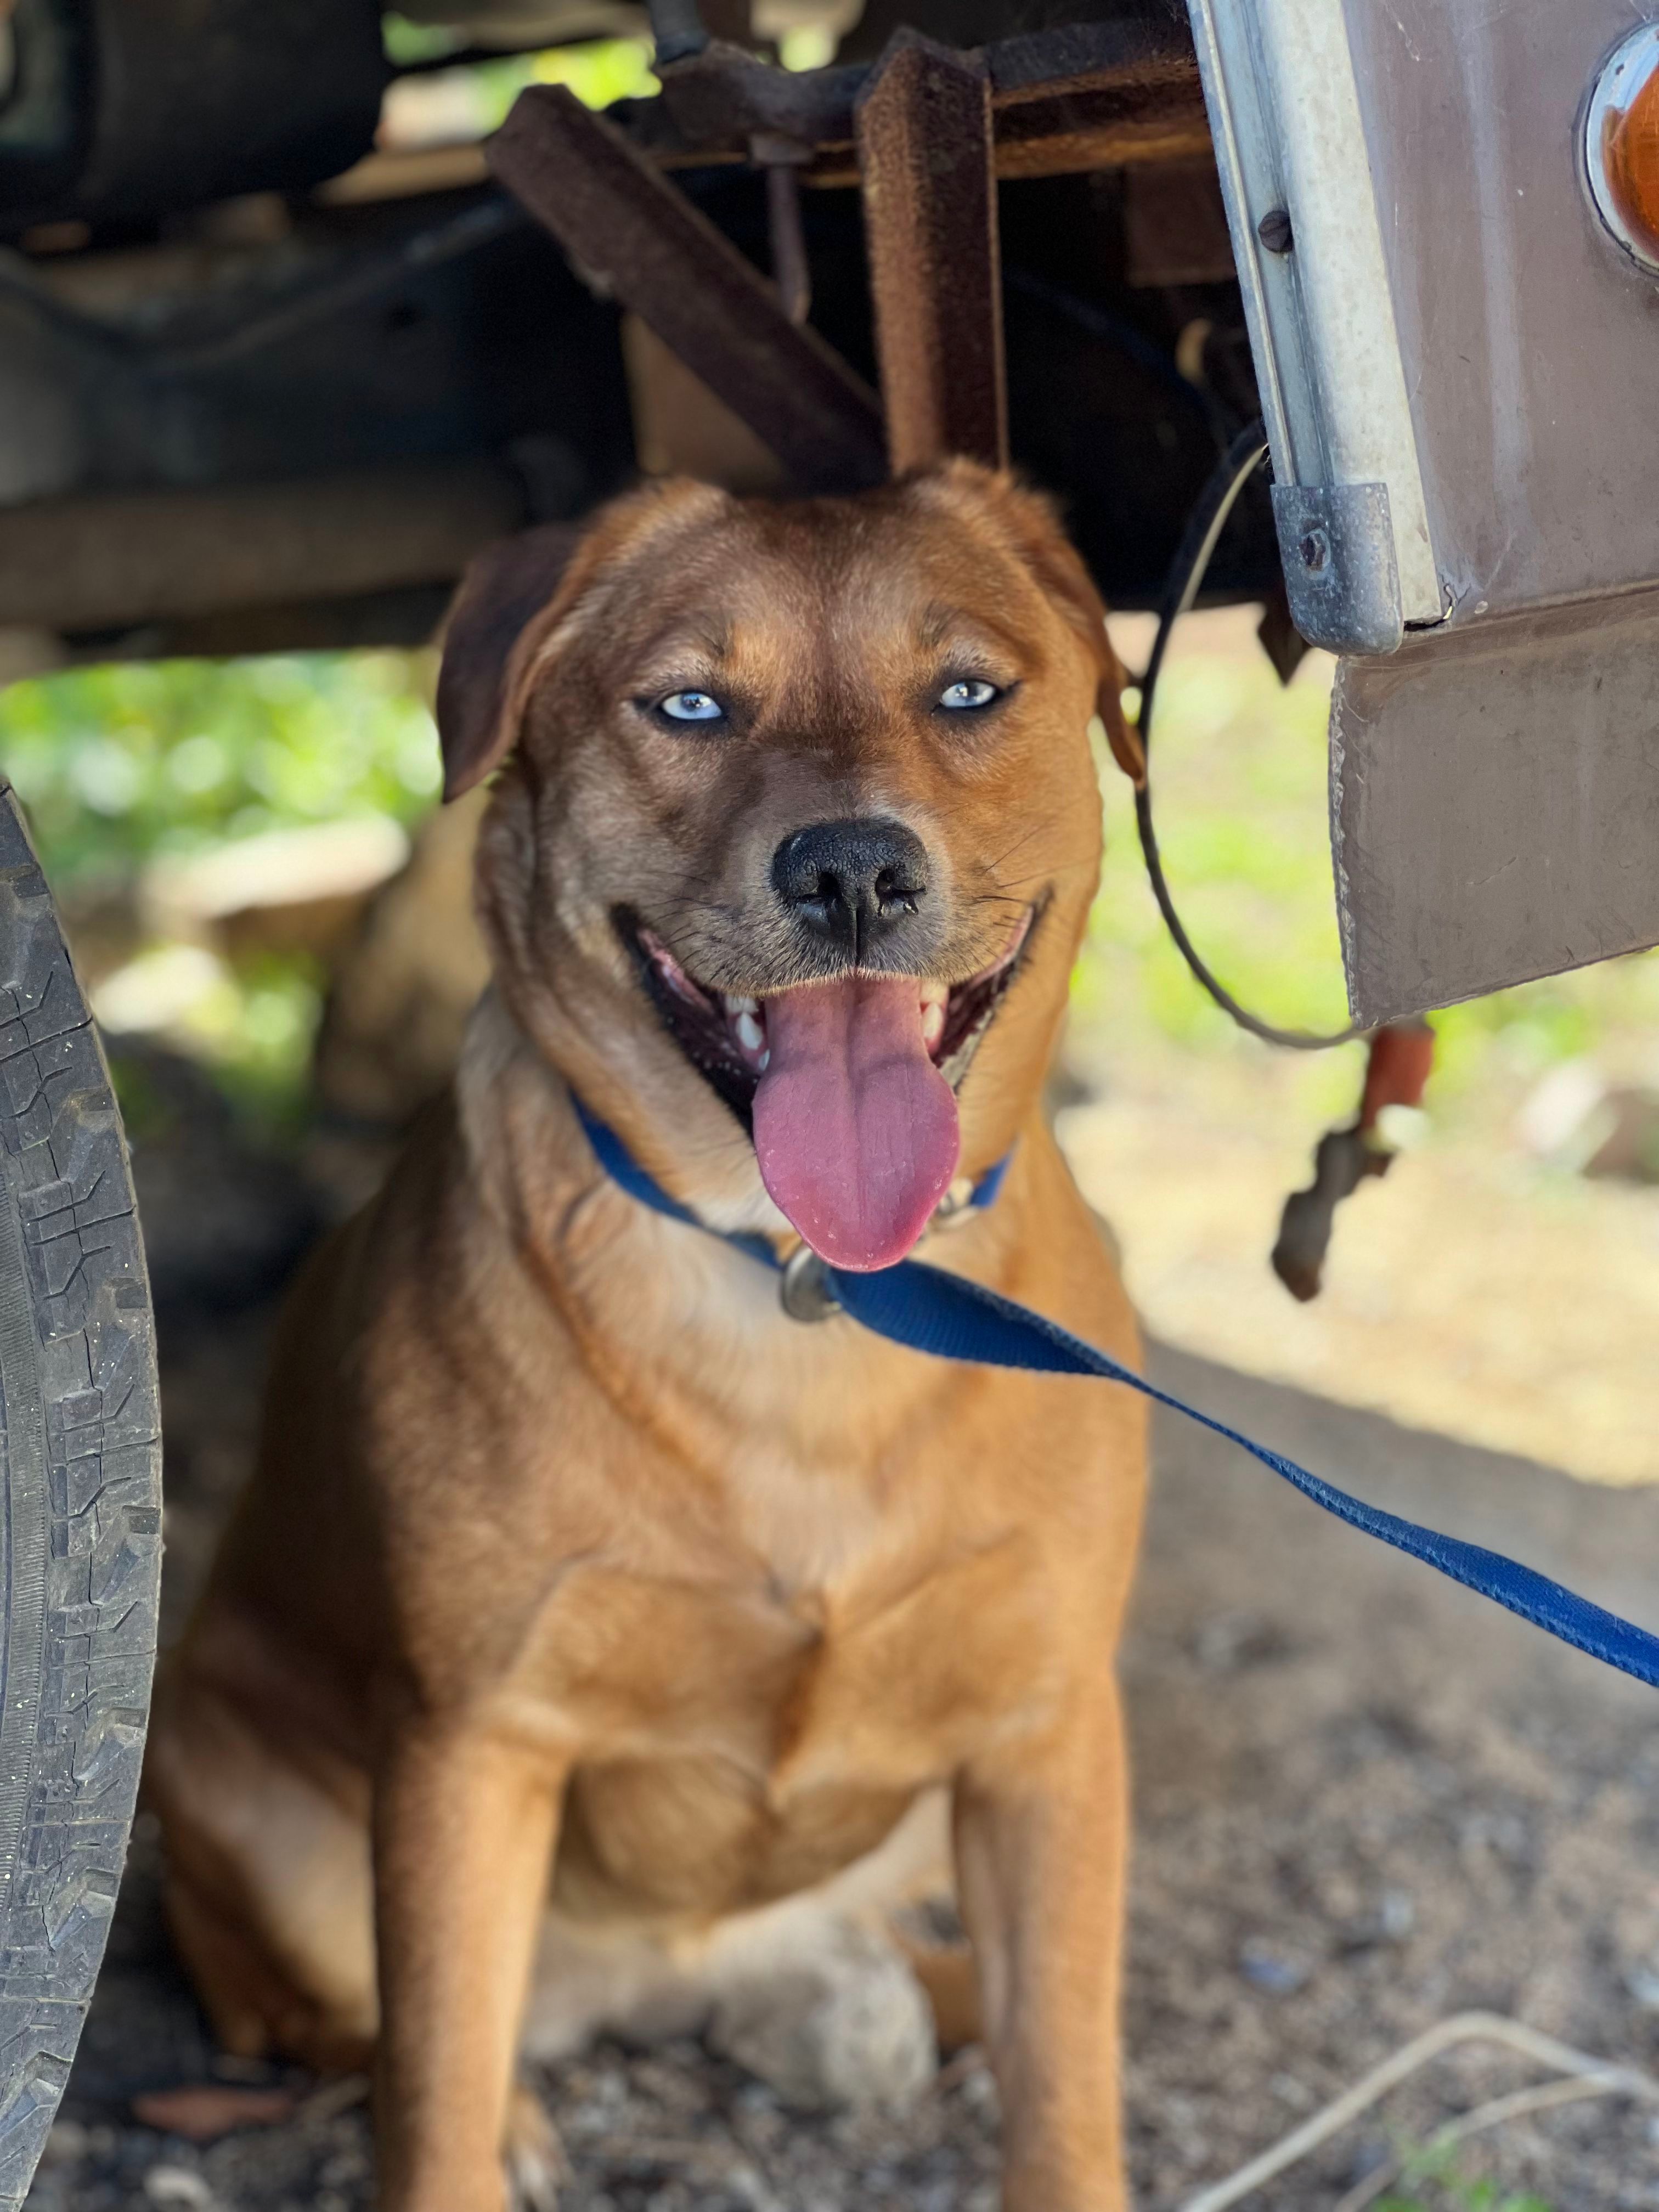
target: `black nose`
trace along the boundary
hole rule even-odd
[[[906,916],[915,913],[927,888],[927,857],[920,840],[900,823],[880,820],[850,820],[812,825],[791,834],[777,848],[772,867],[773,884],[786,903],[811,933],[845,945],[857,958]]]

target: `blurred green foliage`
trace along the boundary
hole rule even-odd
[[[1224,983],[1255,999],[1275,1024],[1313,1029],[1340,1027],[1346,1016],[1323,810],[1326,696],[1316,681],[1282,687],[1265,659],[1209,651],[1183,654],[1178,640],[1160,682],[1152,763],[1158,833],[1166,872],[1191,934]],[[1109,852],[1080,984],[1085,1006],[1099,1001],[1195,1048],[1226,1047],[1237,1034],[1231,1022],[1196,986],[1166,931],[1146,879],[1128,785],[1108,761],[1103,767]]]
[[[416,22],[393,12],[382,15],[383,44],[387,58],[394,66],[406,68],[422,63],[434,61],[458,51],[463,43],[462,34],[450,26]]]
[[[1406,2152],[1402,2161],[1407,2194],[1392,2191],[1376,2199],[1374,2212],[1554,2212],[1552,2205],[1532,2192],[1505,2192],[1491,2178],[1471,2178],[1460,2163],[1455,2142],[1431,2139],[1428,2143]]]
[[[535,54],[475,65],[483,131],[493,131],[502,122],[519,93],[531,84],[567,85],[586,106],[599,110],[623,98],[647,98],[659,89],[652,69],[653,48],[649,40],[616,39],[547,50]]]
[[[0,763],[20,794],[56,889],[71,898],[98,878],[124,878],[155,854],[194,850],[244,836],[374,811],[408,822],[430,808],[441,781],[436,735],[425,700],[427,656],[387,652],[106,665],[58,673],[0,690]]]
[[[647,38],[612,38],[467,64],[464,71],[440,72],[459,80],[454,87],[472,131],[480,137],[498,128],[520,91],[535,83],[565,84],[589,107],[602,108],[620,99],[651,97],[659,88],[652,70],[653,44]],[[465,42],[455,31],[390,15],[382,19],[388,58],[398,66],[438,64]]]
[[[1473,2183],[1443,2185],[1436,2206],[1419,2196],[1403,2197],[1391,2194],[1376,2200],[1375,2212],[1553,2212],[1553,2208],[1542,2199],[1530,2193],[1500,2195],[1495,2185],[1485,2180]]]
[[[1161,679],[1152,752],[1159,842],[1169,880],[1192,938],[1221,981],[1274,1024],[1329,1031],[1347,1020],[1328,842],[1327,748],[1329,663],[1314,654],[1287,688],[1254,646],[1242,616],[1227,617],[1229,648],[1179,635]],[[1261,1053],[1197,986],[1168,935],[1146,879],[1127,783],[1104,758],[1108,849],[1101,892],[1078,972],[1075,1005],[1083,1021],[1105,1024],[1131,1048],[1137,1036],[1202,1055]],[[1659,957],[1644,953],[1510,989],[1436,1013],[1437,1058],[1431,1103],[1454,1111],[1477,1090],[1503,1086],[1516,1097],[1549,1065],[1589,1054],[1613,1033],[1644,1031],[1659,1048]],[[1307,1076],[1324,1109],[1343,1112],[1353,1103],[1355,1052],[1324,1055]]]
[[[441,777],[437,738],[427,705],[430,655],[385,652],[108,665],[62,672],[0,690],[0,764],[21,798],[48,878],[72,916],[124,891],[151,858],[210,848],[240,837],[379,811],[410,825],[434,804]],[[313,960],[264,952],[225,975],[191,1007],[178,1035],[214,1066],[234,1098],[267,1120],[289,1121],[299,1107],[325,981]]]

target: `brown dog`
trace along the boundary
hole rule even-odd
[[[957,1883],[1003,2112],[1009,2212],[1104,2212],[1122,2206],[1115,2055],[1126,1785],[1113,1659],[1142,1509],[1144,1417],[1126,1390],[932,1361],[835,1319],[804,1327],[781,1310],[775,1274],[732,1245],[646,1209],[599,1170],[572,1093],[701,1221],[869,1268],[908,1250],[952,1184],[1012,1157],[997,1202],[929,1238],[926,1256],[1030,1304],[1127,1361],[1135,1331],[1113,1267],[1043,1125],[1039,1097],[1098,867],[1100,808],[1087,726],[1099,711],[1122,763],[1136,764],[1099,601],[1045,506],[1005,479],[963,464],[854,501],[750,504],[686,482],[632,495],[596,520],[555,587],[536,535],[484,563],[453,620],[440,712],[452,793],[504,763],[481,839],[477,894],[495,968],[449,1103],[428,1115],[385,1189],[304,1270],[281,1330],[259,1465],[157,1704],[149,1784],[166,1824],[176,1935],[226,2043],[337,2063],[375,2041],[382,2203],[400,2212],[485,2212],[503,2202],[501,2150],[538,1931],[548,1911],[695,1925],[818,1882],[874,1849],[923,1790],[951,1787]]]

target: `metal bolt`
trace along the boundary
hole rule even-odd
[[[1331,545],[1328,532],[1322,527],[1315,527],[1300,539],[1298,549],[1305,566],[1310,572],[1318,573],[1325,569],[1330,559]]]
[[[1269,210],[1261,220],[1257,227],[1257,234],[1262,244],[1268,251],[1279,255],[1288,253],[1293,246],[1293,232],[1291,216],[1285,209],[1278,207]]]

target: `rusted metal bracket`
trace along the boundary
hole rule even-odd
[[[1042,176],[1206,155],[1211,142],[1185,10],[1153,0],[1119,0],[1110,20],[1016,35],[977,50],[990,80],[997,173],[1003,178]],[[659,68],[660,98],[618,103],[612,118],[661,166],[744,160],[755,135],[781,134],[812,149],[801,181],[816,185],[848,185],[859,181],[854,150],[855,106],[875,71],[860,63],[794,74],[717,37]]]
[[[890,465],[896,476],[961,453],[997,468],[1008,463],[1008,438],[991,87],[982,56],[949,50],[913,33],[898,33],[858,102],[855,125]]]
[[[1395,1154],[1379,1128],[1380,1114],[1389,1107],[1419,1108],[1433,1063],[1435,1037],[1427,1022],[1417,1018],[1384,1025],[1371,1034],[1359,1113],[1353,1125],[1328,1131],[1316,1146],[1314,1183],[1287,1198],[1272,1261],[1275,1273],[1297,1301],[1309,1302],[1319,1293],[1336,1209],[1366,1178],[1385,1175]]]
[[[880,403],[837,354],[808,326],[792,323],[775,289],[614,125],[587,110],[563,87],[534,87],[523,93],[488,150],[497,179],[554,234],[583,274],[638,314],[681,360],[775,452],[803,489],[845,490],[878,482],[886,471]]]

